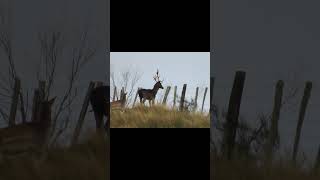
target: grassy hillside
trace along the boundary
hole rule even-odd
[[[20,180],[32,180],[68,180],[72,179],[79,180],[89,180],[93,179],[98,180],[104,180],[109,179],[109,159],[109,145],[105,138],[94,134],[87,142],[64,149],[56,148],[49,151],[47,159],[43,162],[36,161],[31,157],[21,157],[14,159],[3,160],[0,164],[0,180]]]
[[[210,126],[209,115],[200,113],[194,113],[182,112],[175,110],[169,109],[166,107],[158,105],[153,107],[143,106],[137,106],[131,109],[124,109],[122,112],[118,109],[111,109],[111,127],[114,128],[121,128],[119,127],[126,128],[189,128],[193,127],[202,128],[209,128]]]
[[[230,161],[225,159],[219,158],[215,158],[211,154],[211,162],[210,179],[229,180],[282,180],[286,179],[291,180],[320,180],[320,171],[309,170],[313,168],[304,169],[299,166],[293,166],[289,161],[285,160],[282,162],[279,161],[274,163],[273,165],[268,167],[263,165],[259,167],[255,161],[245,160],[240,160],[238,159]]]

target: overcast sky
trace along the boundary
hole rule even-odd
[[[213,24],[211,44],[214,51],[212,54],[211,75],[216,77],[216,82],[214,92],[214,98],[216,103],[223,107],[227,107],[229,97],[235,72],[237,70],[243,70],[247,72],[246,80],[241,109],[240,113],[252,121],[255,121],[258,114],[262,112],[269,113],[272,111],[272,107],[274,91],[274,87],[277,80],[283,79],[285,83],[285,87],[298,87],[303,90],[305,81],[310,80],[313,82],[313,89],[309,106],[308,106],[300,140],[300,152],[304,150],[313,161],[319,145],[319,139],[320,135],[319,130],[320,124],[318,112],[320,107],[319,78],[320,56],[319,52],[320,46],[320,25],[318,22],[320,2],[316,1],[280,0],[245,0],[241,1],[235,0],[215,0],[213,6],[213,18],[211,18]],[[281,114],[279,127],[282,148],[286,148],[292,151],[292,148],[298,116],[298,109],[302,95],[302,91],[300,89],[295,102],[296,106],[291,110],[285,109]],[[296,73],[297,78],[293,78]],[[286,95],[287,91],[283,93]]]
[[[26,1],[14,0],[0,0],[0,15],[4,16],[9,19],[9,23],[0,26],[3,31],[5,26],[10,33],[11,31],[13,47],[13,57],[17,70],[18,75],[22,81],[22,87],[29,92],[30,98],[33,91],[37,85],[36,76],[37,63],[40,58],[40,48],[38,38],[38,32],[62,32],[64,38],[62,45],[65,47],[64,54],[59,57],[58,69],[55,80],[52,96],[57,96],[61,98],[62,93],[66,92],[68,76],[70,71],[72,59],[70,57],[71,50],[75,47],[80,47],[78,42],[81,33],[88,31],[88,47],[97,50],[95,54],[87,65],[82,69],[78,84],[78,90],[79,98],[75,103],[75,117],[78,117],[80,108],[90,80],[100,80],[106,83],[108,82],[107,74],[109,74],[108,59],[109,41],[108,26],[109,14],[107,8],[108,1],[91,0],[93,1],[79,0],[30,0]],[[7,73],[7,62],[1,49],[0,54],[0,70],[5,76]],[[93,117],[92,113],[88,113],[87,118],[90,119],[91,125],[94,125]]]
[[[181,95],[183,84],[187,84],[186,96],[189,101],[191,97],[194,98],[196,90],[196,86],[200,88],[201,94],[199,94],[198,104],[201,105],[205,87],[209,87],[210,65],[210,52],[137,52],[112,52],[110,56],[111,66],[111,72],[114,72],[116,77],[119,77],[121,72],[125,72],[128,70],[141,74],[141,78],[138,82],[136,87],[142,87],[148,89],[152,89],[155,82],[153,78],[158,68],[161,81],[163,79],[163,85],[165,89],[168,86],[177,86],[177,93]],[[205,104],[205,109],[209,110],[209,90],[207,93]],[[157,99],[158,98],[162,97],[166,89],[158,91]],[[169,98],[170,102],[173,98],[173,90],[172,88],[168,98]]]

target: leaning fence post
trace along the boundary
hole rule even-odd
[[[192,110],[196,111],[197,107],[197,103],[198,95],[199,87],[197,87],[196,90],[195,100],[194,109]]]
[[[213,99],[213,94],[214,84],[215,78],[214,77],[210,77],[210,112],[212,112],[213,104],[214,106]]]
[[[133,107],[135,105],[137,97],[138,97],[138,92],[140,88],[138,86],[138,89],[135,96],[133,104]]]
[[[226,155],[228,159],[231,159],[234,146],[235,143],[236,131],[238,124],[238,120],[239,114],[242,95],[243,90],[244,86],[246,73],[243,71],[237,71],[235,77],[229,101],[228,110],[225,126],[225,129],[223,137],[223,153],[225,157]]]
[[[315,170],[318,170],[320,167],[320,146],[319,146],[317,155],[314,167]]]
[[[174,86],[174,95],[173,104],[173,108],[175,108],[176,102],[176,98],[177,86]]]
[[[301,103],[299,112],[299,116],[298,123],[297,125],[295,138],[293,150],[293,154],[292,159],[294,163],[296,162],[296,158],[298,150],[300,136],[303,123],[305,115],[306,110],[311,93],[312,87],[312,82],[308,81],[305,86],[304,93]]]
[[[14,91],[12,96],[12,100],[10,110],[9,123],[9,127],[15,125],[15,121],[17,109],[19,96],[20,89],[21,83],[19,78],[15,78]]]
[[[186,88],[187,84],[184,84],[183,86],[182,93],[180,101],[180,111],[183,111],[184,109],[184,104],[185,98]]]
[[[46,94],[46,81],[39,80],[39,99],[37,107],[38,108],[37,110],[41,109],[42,104],[41,102],[45,101],[46,96],[45,92]],[[39,121],[41,121],[41,119],[39,111],[37,111],[36,114],[36,119]],[[55,127],[55,125],[52,126]]]
[[[207,92],[208,88],[207,86],[205,89],[202,105],[201,112],[203,112],[204,104]]]
[[[90,82],[87,92],[85,97],[84,102],[81,109],[79,118],[77,123],[76,126],[73,136],[72,141],[71,143],[74,144],[76,143],[82,127],[84,121],[85,115],[87,111],[89,105],[90,97],[91,93],[94,88],[94,82]]]
[[[274,100],[274,104],[273,109],[271,123],[270,132],[267,143],[266,152],[266,156],[267,160],[272,160],[273,156],[273,148],[276,142],[276,140],[278,136],[278,123],[280,115],[281,106],[282,102],[283,89],[284,83],[282,80],[279,80],[276,85]]]
[[[163,100],[162,104],[165,105],[166,104],[168,95],[171,88],[169,85],[166,89],[166,90]]]
[[[26,123],[26,112],[24,108],[26,108],[24,106],[24,102],[23,98],[22,89],[19,94],[20,103],[21,105],[20,104],[20,109],[22,121],[22,123]]]
[[[113,100],[114,102],[117,94],[117,87],[115,85],[114,90],[113,96]]]

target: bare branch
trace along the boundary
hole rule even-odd
[[[42,63],[45,67],[44,68],[44,73],[43,71],[44,76],[43,79],[47,82],[47,86],[45,90],[46,97],[44,98],[47,99],[50,95],[50,93],[53,86],[56,70],[57,65],[59,57],[59,55],[61,55],[63,48],[62,44],[61,43],[63,39],[62,37],[62,33],[60,32],[52,32],[48,33],[39,33],[38,36],[38,40],[40,41],[41,51],[41,56],[39,64],[40,68]],[[42,68],[38,69],[37,76],[38,80],[40,79],[41,69]]]
[[[58,120],[60,116],[65,110],[70,108],[77,95],[77,89],[75,86],[75,84],[78,78],[79,78],[80,72],[84,65],[86,65],[91,59],[95,53],[95,49],[91,49],[87,47],[87,32],[84,32],[81,37],[80,40],[80,47],[72,49],[72,55],[71,70],[69,76],[68,82],[68,86],[61,100],[53,119],[53,123],[52,125],[53,129],[51,133],[52,136],[55,132],[57,125]],[[60,134],[59,131],[58,134]]]

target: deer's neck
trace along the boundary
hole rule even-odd
[[[160,87],[154,86],[152,90],[153,95],[155,96],[157,93],[159,89],[159,88]]]

